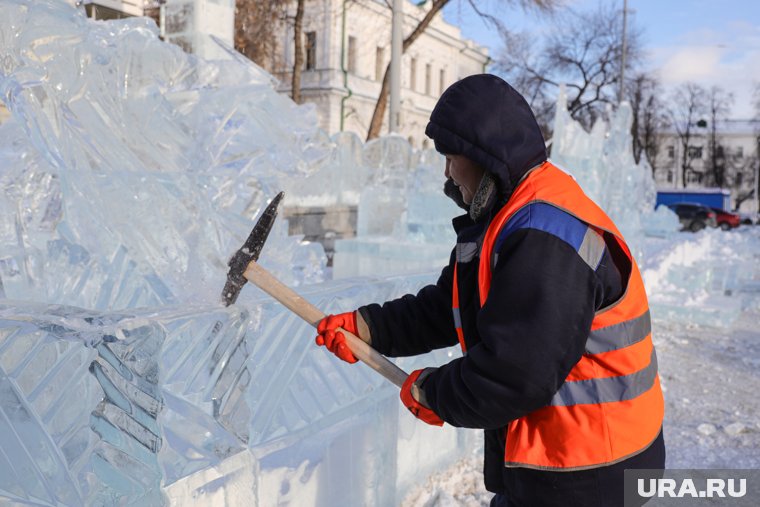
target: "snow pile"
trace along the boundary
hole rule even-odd
[[[725,327],[731,324],[742,311],[760,308],[760,227],[741,227],[729,232],[718,229],[706,229],[696,234],[680,233],[671,241],[651,239],[647,242],[645,260],[642,266],[642,272],[653,313],[657,317],[670,321],[677,320],[719,327]]]
[[[479,507],[489,505],[491,498],[493,494],[487,491],[483,485],[482,462],[482,457],[478,456],[461,460],[445,471],[428,477],[427,482],[411,491],[401,503],[401,507]]]

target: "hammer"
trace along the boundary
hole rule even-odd
[[[267,206],[257,221],[244,245],[234,254],[228,263],[229,269],[226,283],[222,292],[222,299],[226,307],[235,302],[247,280],[256,285],[315,328],[326,315],[291,289],[282,283],[256,262],[276,218],[278,206],[285,193],[280,192]],[[346,330],[339,328],[346,338],[347,344],[354,356],[382,375],[401,389],[408,375],[361,339]]]

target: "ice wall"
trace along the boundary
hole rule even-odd
[[[65,505],[281,505],[395,505],[419,478],[455,460],[474,444],[472,431],[426,427],[414,419],[397,401],[397,389],[364,365],[347,366],[325,351],[312,347],[309,326],[267,298],[254,300],[250,311],[239,307],[170,307],[110,313],[31,303],[0,303],[0,498],[10,502]],[[306,290],[306,298],[327,311],[346,311],[357,301],[384,300],[414,289],[424,280],[418,276],[360,285],[335,284]],[[425,366],[449,360],[446,350],[424,360]],[[422,362],[406,360],[400,366],[409,369],[422,366]]]
[[[420,161],[414,162],[410,147],[402,138],[384,140],[376,147],[369,143],[365,148],[365,163],[369,162],[373,178],[369,178],[359,200],[357,238],[335,241],[334,276],[338,277],[421,270],[428,266],[443,266],[447,261],[455,238],[450,225],[451,218],[461,213],[442,192],[444,160],[432,150],[418,154]],[[679,228],[678,219],[673,212],[665,208],[654,210],[656,191],[651,169],[645,159],[636,165],[632,155],[630,128],[632,119],[630,107],[626,102],[610,115],[610,123],[597,122],[591,132],[587,131],[567,113],[566,97],[563,89],[558,98],[551,158],[553,162],[574,176],[586,193],[610,215],[621,230],[638,259],[644,255],[644,236],[671,237]]]
[[[262,205],[282,187],[307,196],[326,181],[311,177],[332,165],[343,175],[336,198],[356,202],[364,180],[354,178],[357,157],[365,168],[365,145],[344,134],[330,139],[316,128],[314,109],[294,104],[273,91],[271,77],[225,48],[228,60],[204,62],[158,40],[155,27],[145,18],[95,23],[64,2],[11,0],[0,3],[0,97],[14,117],[0,127],[0,378],[0,503],[51,505],[393,505],[424,475],[444,467],[472,448],[473,433],[462,430],[429,428],[415,420],[398,402],[398,390],[363,365],[348,366],[312,344],[314,330],[252,287],[246,287],[236,305],[225,309],[218,302],[229,256],[241,245]],[[380,281],[363,279],[323,285],[323,249],[287,236],[285,224],[279,220],[260,259],[286,283],[300,286],[308,299],[328,313],[417,291],[432,275],[421,275]],[[449,351],[399,364],[408,370],[448,360]]]
[[[447,264],[456,239],[450,220],[463,212],[442,191],[445,180],[443,157],[432,149],[415,152],[406,140],[398,135],[371,141],[364,146],[362,161],[368,175],[360,193],[357,215],[357,237],[336,241],[333,262],[333,277],[338,278],[357,276],[381,276],[400,273],[439,270]]]
[[[228,50],[229,59],[210,62],[183,53],[178,47],[159,41],[155,25],[146,18],[96,23],[62,1],[32,2],[10,0],[0,4],[0,95],[15,119],[2,126],[3,152],[0,240],[2,246],[0,272],[6,297],[72,304],[88,308],[109,309],[193,301],[213,302],[225,276],[227,258],[241,245],[259,208],[282,187],[282,180],[309,174],[329,158],[332,147],[326,135],[317,129],[313,108],[297,106],[273,90],[271,76]],[[298,266],[299,257],[315,257],[319,252],[305,253],[297,238],[288,238],[282,230],[269,243],[281,256],[270,266],[291,283],[321,280],[321,270]]]

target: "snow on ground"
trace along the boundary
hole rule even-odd
[[[492,494],[485,490],[483,483],[482,464],[482,454],[461,460],[447,470],[429,477],[426,483],[413,489],[401,503],[401,507],[477,507],[489,505]]]
[[[666,466],[671,469],[698,468],[756,469],[760,468],[760,307],[757,290],[757,253],[752,245],[760,236],[760,227],[725,233],[718,231],[705,231],[699,234],[679,234],[667,241],[653,241],[647,245],[648,259],[642,265],[654,316],[653,334],[666,404],[664,428],[667,451]],[[427,483],[410,492],[401,507],[489,506],[491,495],[482,486],[482,454],[459,462],[446,471],[428,478]]]
[[[760,468],[760,420],[758,413],[760,382],[760,313],[751,311],[743,313],[730,329],[655,321],[655,341],[666,403],[665,433],[668,468]]]

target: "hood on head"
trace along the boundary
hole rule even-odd
[[[526,172],[547,159],[545,142],[537,122],[529,106],[523,97],[501,78],[487,73],[467,77],[453,84],[443,93],[432,112],[425,132],[434,142],[437,150],[443,153],[462,155],[479,164],[494,176],[502,192],[508,196]]]

